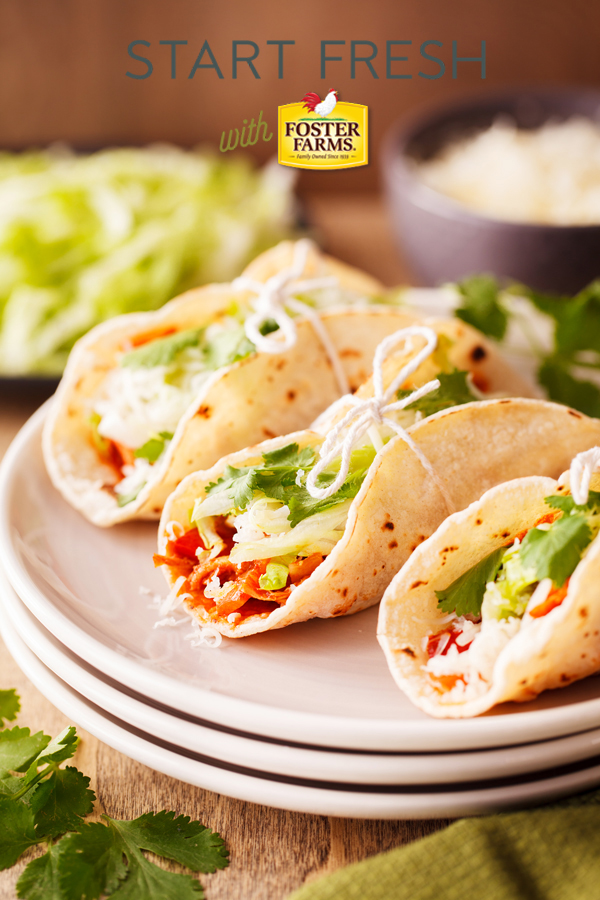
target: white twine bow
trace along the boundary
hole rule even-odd
[[[436,483],[450,511],[454,508],[447,490],[431,464],[406,431],[388,414],[402,409],[439,387],[439,380],[435,379],[410,393],[407,397],[396,401],[392,399],[401,386],[433,352],[437,345],[437,335],[432,329],[425,326],[411,326],[400,330],[384,339],[376,349],[373,365],[374,398],[360,399],[352,395],[341,398],[338,404],[350,404],[351,408],[346,414],[330,431],[320,449],[320,459],[307,476],[306,487],[310,495],[316,499],[326,499],[339,490],[348,476],[352,449],[368,431],[378,451],[384,446],[378,433],[370,432],[373,425],[386,425],[402,438],[413,451]],[[401,370],[385,391],[383,384],[383,363],[393,348],[402,343],[405,350],[410,350],[413,336],[423,336],[427,343]],[[326,487],[318,487],[316,482],[319,477],[337,458],[341,458],[340,469],[334,481]]]
[[[580,453],[575,456],[571,463],[569,477],[571,492],[574,500],[577,505],[585,505],[588,500],[591,477],[600,465],[600,447],[595,447]]]
[[[342,394],[349,392],[349,386],[335,347],[317,312],[313,308],[299,300],[296,295],[305,291],[334,287],[338,286],[338,278],[331,276],[302,278],[313,243],[306,238],[295,243],[291,266],[276,273],[264,283],[243,275],[235,279],[232,286],[236,290],[244,290],[257,294],[253,304],[255,311],[245,320],[245,334],[260,352],[276,354],[290,350],[297,341],[296,325],[286,308],[307,317],[320,340],[331,362],[333,371]],[[267,335],[261,334],[261,329],[270,319],[276,322],[278,330]]]

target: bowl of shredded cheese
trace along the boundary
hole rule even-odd
[[[474,272],[488,272],[498,277],[519,281],[539,289],[572,294],[600,275],[600,92],[577,89],[519,90],[476,97],[395,125],[384,144],[383,176],[397,240],[420,280],[429,285],[459,279]]]

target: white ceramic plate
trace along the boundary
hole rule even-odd
[[[184,639],[180,629],[153,629],[155,613],[139,593],[140,585],[164,593],[167,585],[152,565],[156,534],[156,524],[136,522],[104,530],[93,526],[66,504],[50,484],[41,456],[40,437],[44,414],[43,408],[26,424],[5,456],[0,473],[0,559],[14,588],[31,611],[58,640],[122,685],[172,708],[224,726],[253,734],[313,745],[381,751],[448,751],[528,743],[600,727],[600,678],[590,678],[559,691],[547,692],[531,704],[509,704],[475,720],[443,721],[427,718],[396,688],[375,637],[377,608],[349,617],[312,621],[237,641],[225,640],[219,649],[193,649]]]
[[[0,619],[0,632],[9,650],[27,677],[66,716],[96,737],[126,755],[158,771],[199,787],[250,802],[301,812],[342,817],[406,819],[468,816],[502,811],[548,801],[596,786],[600,781],[600,765],[583,763],[553,777],[530,781],[526,778],[496,786],[480,785],[474,790],[456,790],[455,786],[381,788],[376,793],[373,786],[356,786],[339,783],[317,786],[287,779],[266,776],[226,766],[211,766],[187,752],[147,735],[101,710],[71,688],[47,668],[26,646],[7,619]]]
[[[103,710],[156,737],[168,740],[179,747],[220,761],[291,777],[363,784],[421,785],[458,783],[510,777],[565,765],[600,754],[600,729],[556,740],[499,749],[460,753],[380,754],[319,750],[248,738],[208,727],[198,722],[149,705],[142,698],[125,694],[103,679],[102,675],[58,642],[28,611],[0,573],[0,612],[7,616],[19,636],[34,654],[61,679]]]

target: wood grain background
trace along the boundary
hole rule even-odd
[[[370,105],[372,164],[352,171],[301,173],[301,190],[359,190],[378,186],[377,157],[383,134],[397,117],[430,102],[513,84],[600,84],[600,5],[584,0],[398,0],[302,0],[301,4],[273,0],[168,0],[2,0],[0,7],[0,146],[18,147],[61,140],[84,146],[169,140],[188,146],[203,142],[217,146],[222,132],[263,111],[266,119],[275,127],[277,105],[300,100],[306,91],[326,92],[333,85],[346,100]],[[243,64],[236,82],[231,79],[231,45],[233,40],[254,40],[261,50],[256,62],[261,79],[257,81]],[[417,50],[424,40],[441,40],[439,53],[446,63],[446,74],[436,81],[416,77],[422,66]],[[379,80],[374,80],[364,64],[357,67],[355,80],[350,79],[350,40],[369,40],[377,43]],[[395,64],[394,71],[412,73],[412,79],[386,80],[384,58],[386,40],[410,40],[409,62]],[[150,41],[154,73],[144,81],[126,78],[125,71],[145,71],[127,56],[127,45],[136,38]],[[479,56],[481,39],[487,42],[487,78],[482,82],[478,63],[460,63],[456,81],[450,73],[451,43],[455,39],[461,56]],[[328,64],[326,80],[320,78],[320,40],[345,40],[344,62]],[[225,76],[221,81],[213,71],[198,71],[192,80],[187,77],[206,38]],[[266,40],[296,40],[296,45],[286,49],[284,78],[278,81],[276,48],[266,46]],[[177,78],[170,78],[170,47],[157,45],[160,40],[188,40],[188,45],[178,48]],[[262,160],[276,152],[275,138],[269,143],[259,142],[252,150]]]

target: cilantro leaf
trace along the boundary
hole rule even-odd
[[[308,517],[337,505],[345,500],[356,496],[376,454],[374,448],[359,448],[352,453],[350,472],[341,488],[330,498],[319,500],[311,496],[304,485],[299,485],[296,480],[299,470],[307,471],[315,464],[317,454],[312,447],[299,448],[298,444],[292,443],[276,450],[263,454],[263,462],[257,466],[237,469],[227,466],[222,477],[217,482],[207,485],[206,494],[212,494],[224,491],[237,509],[245,509],[254,500],[254,491],[260,491],[270,498],[278,500],[290,508],[288,519],[292,527]],[[320,476],[317,483],[321,488],[331,483],[336,475],[329,473]]]
[[[121,367],[142,368],[148,368],[170,365],[182,351],[189,347],[198,346],[203,329],[187,329],[168,336],[154,340],[124,355],[120,362]]]
[[[300,450],[297,443],[293,443],[263,454],[263,459],[265,467],[269,468],[277,466],[291,466],[296,469],[309,467],[314,464],[316,457],[316,453],[313,448],[308,446]]]
[[[255,345],[247,338],[243,327],[239,329],[227,329],[214,335],[205,345],[203,349],[203,354],[206,366],[209,370],[215,370],[232,364],[255,352]]]
[[[0,725],[2,725],[5,719],[11,721],[15,719],[17,714],[20,710],[20,699],[14,688],[9,690],[0,690]]]
[[[109,819],[111,826],[116,829],[128,843],[132,842],[139,848],[173,860],[195,871],[211,873],[224,868],[229,864],[228,854],[223,840],[219,835],[187,816],[180,815],[176,817],[174,812],[163,811],[156,813],[147,813],[130,822],[125,822]]]
[[[0,832],[0,870],[13,866],[24,851],[38,843],[39,839],[34,830],[34,812],[24,803],[15,802],[10,798],[0,800],[0,821],[2,825]]]
[[[600,343],[600,280],[596,280],[589,285],[572,298],[565,296],[547,295],[528,289],[523,290],[524,295],[528,297],[536,308],[550,316],[556,321],[555,338],[555,347],[558,354],[564,356],[571,356],[578,351],[585,350],[599,351]]]
[[[600,417],[600,390],[595,383],[574,378],[571,372],[571,366],[568,361],[556,355],[552,355],[545,358],[538,370],[538,381],[547,391],[550,399],[572,407],[592,417]]]
[[[431,415],[441,410],[471,402],[478,399],[473,393],[468,382],[468,372],[456,370],[449,373],[440,373],[437,377],[440,382],[440,387],[408,405],[405,409],[419,411],[426,417]],[[397,394],[399,400],[413,393],[409,390],[399,390]]]
[[[589,491],[588,500],[586,504],[582,505],[577,505],[571,494],[561,495],[552,495],[545,498],[545,503],[552,508],[560,510],[567,515],[574,511],[589,512],[593,513],[600,510],[600,492]]]
[[[585,516],[576,514],[562,517],[554,522],[549,530],[531,529],[524,538],[519,550],[520,560],[524,568],[534,570],[538,581],[549,577],[557,587],[562,586],[572,573],[580,561],[582,552],[592,539],[592,533]]]
[[[127,877],[128,869],[123,857],[123,848],[121,842],[115,840],[114,833],[102,823],[90,823],[79,826],[78,833],[68,835],[60,841],[62,852],[59,869],[59,883],[65,897],[76,899],[96,900],[104,893],[111,894],[117,890],[121,882]]]
[[[41,732],[31,735],[29,729],[16,726],[12,729],[0,731],[0,777],[12,771],[23,771],[28,768],[31,763],[45,748],[52,739]]]
[[[244,509],[251,503],[255,491],[262,491],[272,499],[283,500],[286,495],[284,489],[294,485],[298,469],[308,467],[314,463],[315,453],[312,448],[307,447],[300,451],[298,444],[294,443],[273,451],[263,454],[263,462],[258,466],[235,468],[228,465],[217,482],[209,484],[205,491],[207,495],[225,491],[237,509]]]
[[[17,896],[23,900],[65,900],[65,895],[60,887],[59,878],[59,860],[64,848],[62,841],[54,845],[50,844],[45,854],[33,860],[28,864],[17,882]],[[77,900],[84,895],[79,894]]]
[[[79,740],[77,736],[75,727],[69,726],[62,731],[57,737],[52,739],[48,744],[35,758],[31,763],[24,779],[26,783],[31,781],[37,777],[37,771],[40,766],[50,763],[58,764],[72,757],[76,751]]]
[[[456,316],[479,330],[485,334],[500,340],[504,337],[508,322],[508,314],[499,301],[499,285],[493,277],[488,275],[473,275],[457,285],[462,298],[462,305],[455,311]]]
[[[6,798],[13,797],[13,795],[17,793],[22,785],[22,779],[15,775],[0,775],[0,798]]]
[[[39,785],[31,799],[31,808],[34,812],[36,832],[40,838],[56,837],[68,831],[75,831],[83,822],[83,817],[92,812],[95,795],[89,788],[90,779],[72,766],[64,769],[58,769]]]
[[[96,900],[103,892],[112,893],[117,890],[124,900],[153,900],[158,897],[168,900],[198,900],[203,895],[201,885],[190,876],[165,871],[149,861],[141,851],[146,850],[180,863],[195,871],[212,872],[228,865],[228,855],[220,836],[185,816],[163,811],[157,814],[149,813],[131,821],[118,821],[105,816],[107,826],[97,823],[81,826],[80,833],[69,836],[61,841],[65,846],[60,863],[60,886],[68,897],[78,898],[84,896],[90,900]]]
[[[238,469],[227,464],[223,474],[216,482],[209,484],[206,488],[206,495],[225,492],[233,502],[235,507],[242,509],[246,507],[251,501],[253,497],[254,487],[254,468],[250,467],[242,467]]]
[[[288,518],[292,528],[304,519],[338,505],[345,500],[352,499],[357,495],[368,472],[369,466],[349,473],[344,483],[337,492],[330,497],[322,500],[313,498],[304,486],[298,487],[287,500],[290,511]],[[317,479],[317,485],[322,488],[333,480],[334,475],[324,475]]]
[[[506,548],[501,547],[495,550],[458,578],[444,590],[435,592],[438,599],[438,608],[445,613],[455,612],[458,617],[468,615],[479,616],[487,583],[493,582],[500,568]]]
[[[133,453],[136,458],[145,458],[151,463],[155,463],[164,451],[165,443],[173,439],[173,434],[168,432],[160,432],[157,436],[149,440]]]

